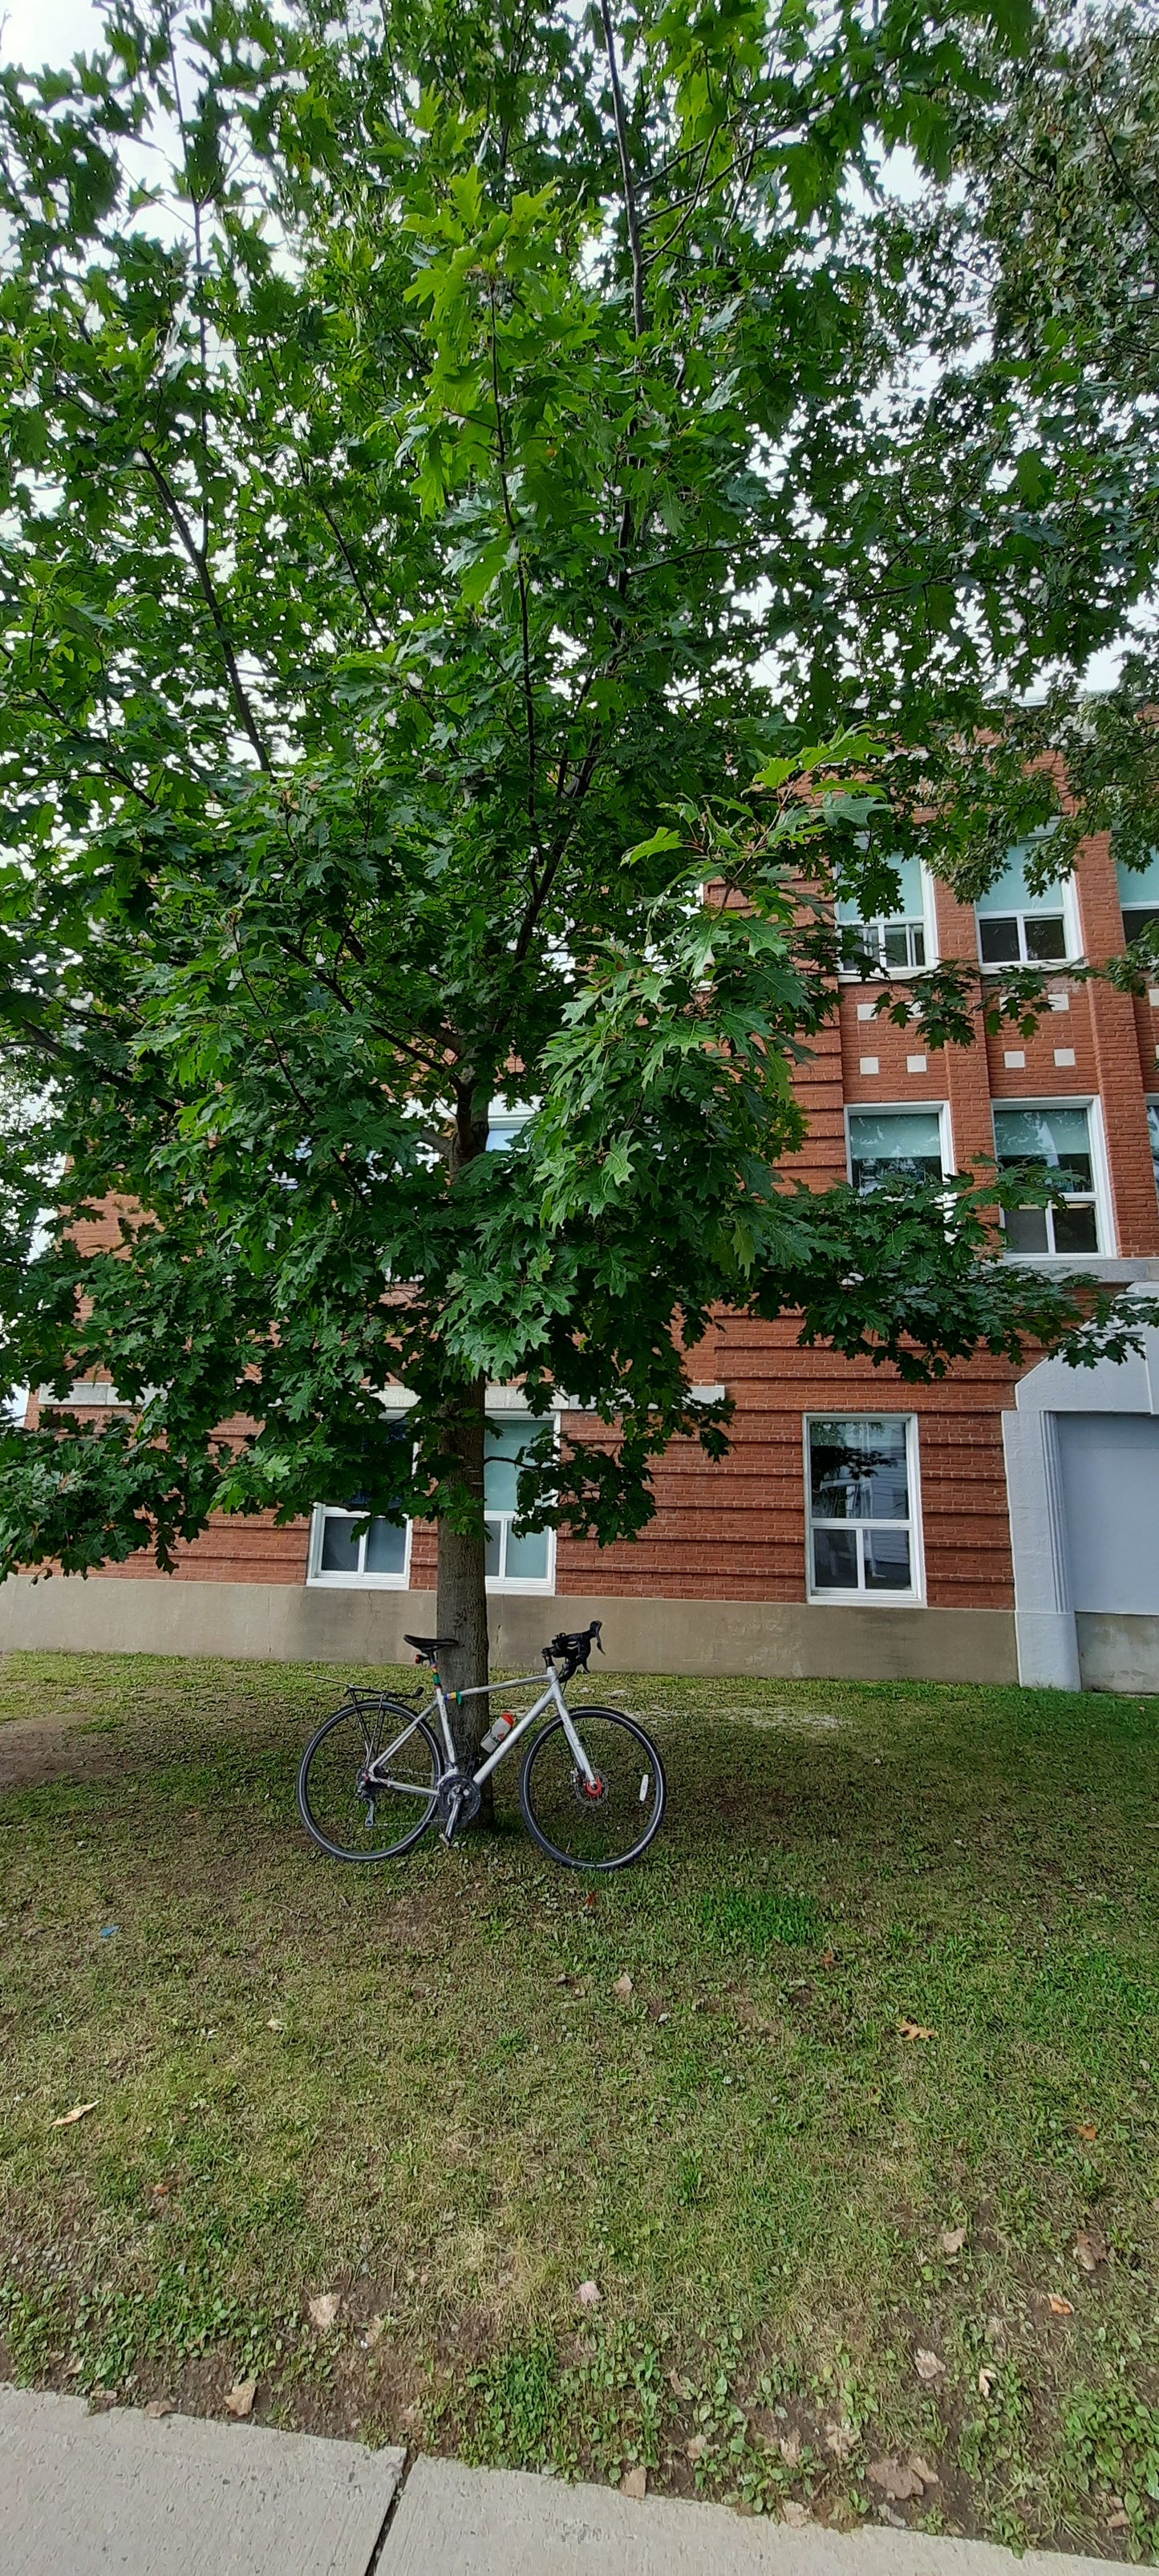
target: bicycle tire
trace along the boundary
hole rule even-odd
[[[662,1822],[666,1803],[666,1781],[658,1748],[636,1721],[617,1710],[586,1704],[569,1712],[574,1729],[606,1787],[604,1797],[589,1806],[560,1717],[554,1718],[530,1744],[520,1775],[520,1801],[525,1823],[534,1840],[557,1864],[578,1870],[606,1873],[632,1865],[649,1848]],[[627,1847],[600,1852],[599,1842],[616,1844],[622,1835]],[[642,1806],[649,1810],[643,1831],[635,1831]]]
[[[385,1696],[374,1704],[375,1714],[397,1718],[405,1728],[404,1743],[415,1737],[424,1749],[415,1759],[416,1778],[403,1803],[403,1812],[411,1796],[423,1805],[421,1816],[409,1831],[368,1848],[341,1839],[328,1829],[318,1809],[341,1801],[342,1811],[356,1818],[360,1804],[369,1811],[372,1830],[377,1806],[360,1784],[357,1736],[361,1732],[364,1763],[382,1748],[370,1743],[366,1730],[367,1708],[347,1701],[318,1728],[305,1749],[298,1772],[297,1799],[301,1821],[314,1843],[329,1856],[351,1863],[376,1863],[399,1855],[412,1848],[427,1831],[437,1811],[438,1782],[443,1765],[438,1741],[426,1720],[405,1704]],[[338,1785],[337,1798],[323,1798],[318,1774],[320,1758],[340,1727],[352,1729],[349,1755],[339,1752],[337,1770],[348,1775],[345,1789]],[[429,1793],[426,1786],[424,1757],[429,1758]]]

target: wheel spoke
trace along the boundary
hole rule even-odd
[[[587,1708],[571,1712],[572,1727],[583,1753],[579,1763],[561,1721],[550,1724],[529,1750],[520,1784],[524,1816],[534,1836],[556,1858],[573,1868],[603,1870],[621,1867],[639,1856],[651,1841],[662,1818],[665,1793],[663,1770],[654,1746],[635,1722],[615,1711]]]
[[[383,1752],[372,1751],[367,1741],[367,1712],[353,1703],[343,1708],[319,1730],[303,1758],[298,1785],[299,1808],[308,1831],[323,1848],[337,1857],[361,1860],[381,1859],[415,1841],[434,1815],[441,1762],[435,1740],[424,1720],[386,1701],[375,1712],[374,1735],[380,1741],[386,1717],[406,1722]]]

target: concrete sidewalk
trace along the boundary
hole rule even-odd
[[[995,2547],[869,2527],[847,2536],[741,2518],[721,2507],[657,2498],[636,2502],[607,2489],[420,2458],[403,2479],[403,2453],[174,2415],[155,2422],[127,2409],[89,2415],[83,2400],[2,2388],[0,2395],[0,2568],[5,2576],[1020,2576],[1105,2576],[1107,2561],[1029,2553],[1020,2560]]]

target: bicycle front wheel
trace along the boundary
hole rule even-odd
[[[302,1821],[313,1840],[331,1856],[347,1861],[376,1862],[408,1850],[423,1834],[435,1814],[441,1761],[437,1740],[425,1720],[404,1704],[385,1699],[344,1705],[320,1727],[304,1752],[298,1779],[298,1803]]]
[[[521,1807],[528,1829],[543,1849],[558,1862],[575,1869],[610,1871],[629,1865],[643,1854],[658,1830],[664,1813],[666,1786],[658,1749],[635,1721],[612,1709],[584,1706],[569,1713],[592,1777],[577,1762],[561,1719],[555,1718],[532,1743],[524,1762],[520,1782]]]

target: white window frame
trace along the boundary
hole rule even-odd
[[[926,1606],[918,1426],[919,1417],[912,1413],[891,1413],[884,1406],[859,1412],[832,1409],[803,1415],[803,1462],[804,1470],[807,1602],[829,1607],[883,1609]],[[864,1419],[902,1421],[906,1429],[906,1468],[909,1505],[908,1527],[910,1540],[910,1588],[904,1591],[867,1590],[864,1586],[864,1553],[858,1546],[859,1588],[820,1588],[814,1584],[811,1429],[814,1423],[837,1420],[851,1422]],[[899,1523],[876,1523],[871,1520],[864,1523],[848,1521],[839,1524],[822,1521],[820,1525],[847,1528],[900,1527]]]
[[[952,1176],[956,1169],[953,1157],[952,1127],[949,1103],[915,1099],[904,1101],[846,1103],[844,1112],[847,1180],[853,1185],[852,1122],[854,1116],[885,1117],[892,1115],[936,1114],[939,1121],[939,1135],[943,1179]]]
[[[1150,862],[1146,870],[1130,871],[1116,861],[1116,880],[1125,941],[1128,945],[1140,933],[1127,928],[1127,914],[1147,913],[1153,921],[1159,913],[1159,900],[1145,892],[1148,877],[1154,877],[1159,866],[1159,847],[1152,850]],[[1123,879],[1128,879],[1129,891],[1124,886]]]
[[[485,1577],[487,1594],[548,1596],[555,1593],[557,1531],[551,1526],[542,1533],[547,1542],[547,1563],[544,1577],[508,1576],[503,1572]],[[559,1415],[556,1411],[544,1416],[534,1416],[516,1401],[497,1402],[489,1395],[487,1405],[487,1420],[506,1425],[514,1421],[532,1437],[547,1426],[553,1428],[557,1453],[559,1442]],[[500,1557],[504,1565],[510,1527],[518,1513],[490,1513],[484,1505],[485,1521],[501,1523]]]
[[[1054,1095],[1029,1098],[992,1098],[990,1111],[1085,1110],[1087,1117],[1092,1173],[1092,1189],[1089,1195],[1095,1210],[1096,1248],[1090,1253],[1046,1251],[1038,1252],[1004,1251],[1004,1260],[1032,1264],[1058,1264],[1076,1268],[1089,1261],[1116,1257],[1116,1237],[1109,1166],[1100,1098],[1096,1095]],[[1046,1209],[1048,1228],[1053,1241],[1053,1211]],[[1088,1193],[1074,1193],[1077,1202],[1087,1203]],[[995,1130],[995,1155],[997,1161],[997,1135]]]
[[[307,1585],[318,1588],[355,1590],[374,1589],[401,1591],[409,1589],[413,1525],[409,1518],[404,1526],[404,1563],[400,1573],[382,1573],[362,1570],[371,1519],[384,1515],[361,1514],[336,1505],[316,1505],[312,1513],[308,1561]],[[325,1525],[328,1517],[349,1520],[366,1519],[367,1525],[359,1544],[359,1571],[345,1572],[322,1568],[321,1559]]]
[[[1061,973],[1082,959],[1083,944],[1076,876],[1073,871],[1059,885],[1064,936],[1064,954],[1056,959],[1036,959],[1027,954],[1026,925],[1028,919],[1042,916],[1043,898],[1028,906],[1017,906],[1009,913],[982,915],[975,903],[975,935],[979,968],[984,975],[998,977],[1016,967],[1029,966],[1045,974]],[[997,961],[985,960],[982,955],[981,926],[983,918],[1015,920],[1018,926],[1019,954],[1018,959]]]
[[[886,929],[904,926],[908,932],[918,925],[915,917],[902,912],[842,923],[834,918],[839,941],[843,933],[859,928],[864,931],[866,954],[877,951],[880,975],[893,979],[920,974],[938,962],[937,923],[933,880],[924,860],[919,860],[922,900],[921,926],[925,953],[922,964],[908,962],[905,966],[889,965],[885,960],[884,937]],[[866,980],[858,968],[841,965],[838,970],[840,981],[855,984]]]

